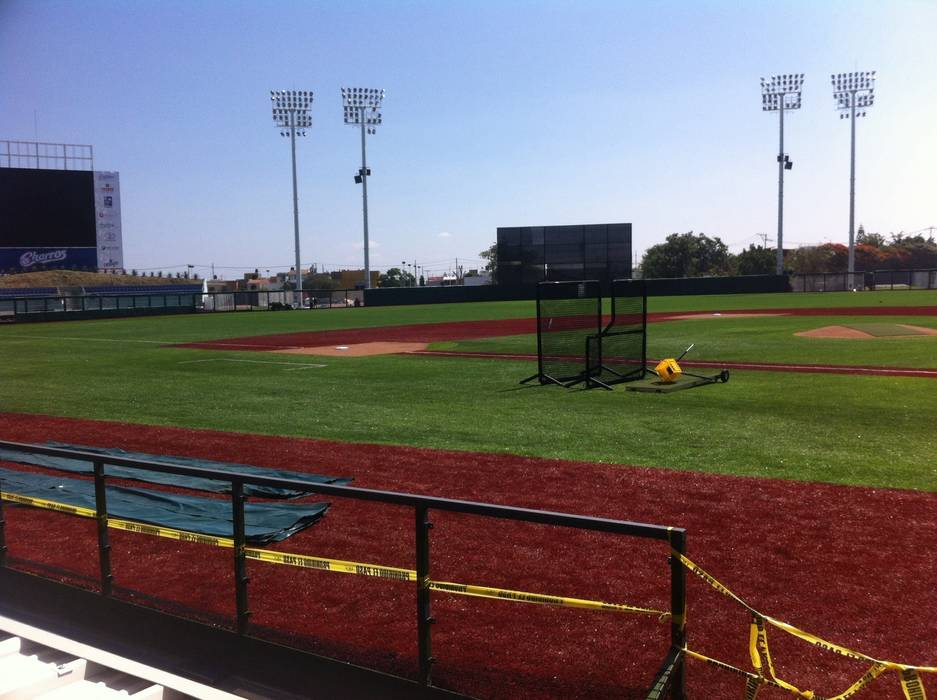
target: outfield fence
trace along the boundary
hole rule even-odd
[[[0,571],[8,565],[3,501],[96,520],[101,596],[112,596],[114,576],[111,565],[109,528],[233,550],[236,632],[246,636],[250,630],[247,565],[249,560],[311,569],[413,582],[417,623],[418,679],[422,685],[432,686],[432,635],[431,595],[432,591],[518,602],[649,615],[670,620],[671,645],[645,697],[650,700],[668,697],[685,700],[686,606],[686,532],[680,528],[434,497],[332,484],[311,484],[307,481],[249,475],[67,449],[0,441],[0,448],[25,454],[37,454],[85,461],[93,464],[95,509],[83,508],[4,491],[0,482]],[[670,557],[670,612],[640,607],[495,588],[480,585],[439,581],[431,578],[430,515],[434,510],[513,522],[524,522],[656,540],[666,543]],[[245,534],[245,487],[249,485],[302,490],[324,495],[412,508],[414,531],[415,570],[296,554],[248,546]],[[109,517],[105,468],[109,465],[213,480],[230,484],[233,531],[231,538],[215,537]]]
[[[909,269],[907,270],[880,270],[850,273],[846,272],[804,273],[790,275],[790,290],[796,292],[816,292],[861,290],[930,290],[937,289],[937,269]]]
[[[292,291],[176,292],[149,293],[141,291],[124,293],[114,292],[95,294],[69,295],[51,293],[8,296],[0,296],[0,319],[17,322],[61,320],[118,316],[153,315],[179,313],[256,311],[293,309],[296,305],[295,301],[296,293]],[[364,301],[363,291],[355,289],[336,290],[303,290],[302,309],[328,309],[361,306]]]

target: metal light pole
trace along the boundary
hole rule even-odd
[[[855,265],[854,233],[855,211],[855,158],[856,130],[855,121],[857,117],[866,116],[865,110],[874,104],[874,95],[875,71],[867,71],[835,74],[831,75],[834,99],[841,119],[847,118],[847,112],[851,122],[850,198],[848,252],[848,281],[850,290],[856,288],[854,281]]]
[[[776,274],[781,275],[783,271],[783,188],[784,170],[792,169],[793,164],[784,151],[784,114],[785,110],[800,109],[802,100],[802,87],[804,79],[804,74],[784,74],[772,76],[767,80],[761,77],[762,99],[762,105],[763,111],[779,111],[779,149],[777,158],[778,166],[778,220]]]
[[[299,222],[298,213],[298,191],[297,186],[295,141],[297,136],[306,136],[305,129],[312,127],[309,111],[313,98],[313,91],[280,90],[271,92],[272,110],[273,119],[283,137],[289,136],[291,141],[293,199],[296,288],[294,295],[297,307],[302,309],[302,275],[300,259]]]
[[[385,93],[383,89],[363,88],[341,88],[344,111],[344,122],[348,125],[360,126],[361,140],[361,167],[354,181],[363,186],[363,224],[364,244],[365,288],[370,288],[369,238],[368,227],[367,178],[371,175],[366,163],[366,133],[373,135],[376,131],[376,126],[382,123],[382,115],[380,110]]]

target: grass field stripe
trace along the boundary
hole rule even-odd
[[[54,336],[17,335],[6,338],[6,340],[26,339],[39,340],[61,340],[87,342],[127,343],[166,345],[174,345],[180,343],[176,341],[132,339],[81,337]]]
[[[206,359],[183,361],[178,362],[177,364],[191,364],[221,362],[258,364],[277,365],[289,366],[294,369],[288,371],[294,371],[297,369],[322,368],[328,366],[324,364],[314,363],[282,362],[274,361],[265,361],[244,359],[224,358],[212,358]]]

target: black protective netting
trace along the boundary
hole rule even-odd
[[[581,281],[577,282],[546,282],[538,284],[538,345],[540,357],[540,374],[559,381],[571,381],[585,377],[586,367],[587,338],[597,335],[601,329],[601,293],[598,281]]]
[[[594,358],[590,358],[590,374],[606,382],[625,379],[639,379],[643,377],[646,364],[646,284],[640,280],[615,280],[612,285],[611,319],[602,334],[600,350],[591,354],[600,355],[599,362],[602,366],[601,371],[597,371]]]

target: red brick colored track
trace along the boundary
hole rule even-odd
[[[337,330],[254,336],[181,344],[174,347],[182,347],[221,350],[264,351],[302,347],[315,347],[334,344],[351,344],[377,341],[434,342],[536,333],[536,318],[469,321],[360,328]],[[831,308],[734,310],[723,312],[723,316],[746,314],[765,314],[811,316],[854,316],[905,315],[924,316],[937,315],[937,306],[914,307],[879,307]],[[648,322],[660,322],[695,315],[703,317],[712,316],[715,310],[690,314],[682,312],[648,314]]]
[[[937,596],[932,543],[937,532],[937,494],[734,477],[616,465],[204,431],[0,413],[0,438],[25,442],[56,440],[353,476],[356,485],[687,527],[690,557],[758,609],[842,645],[887,661],[937,665]],[[647,618],[433,594],[435,675],[436,683],[484,698],[639,698],[667,645],[668,626]],[[658,607],[668,606],[666,547],[652,543],[434,512],[431,549],[433,578]],[[335,657],[402,675],[415,675],[415,607],[413,585],[249,562],[250,591],[255,631]],[[230,551],[114,531],[112,535],[114,571],[122,596],[230,625],[234,606]],[[413,567],[413,514],[409,509],[335,499],[324,521],[279,545],[279,549],[392,566]],[[6,507],[7,539],[14,565],[56,572],[62,578],[92,582],[97,573],[94,523],[44,511]],[[748,669],[748,617],[694,576],[688,577],[690,647]],[[783,678],[830,697],[863,675],[867,666],[810,648],[772,630],[772,654]],[[691,661],[688,670],[690,698],[741,698],[741,678]],[[862,697],[903,698],[894,672],[887,672]],[[765,688],[759,700],[787,699],[787,694]],[[937,694],[937,677],[924,678],[927,689]],[[921,455],[923,470],[934,456]]]
[[[424,343],[536,333],[536,319],[528,318],[376,327],[244,337],[175,345],[179,347],[218,350],[266,351],[383,341]],[[906,368],[746,362],[720,362],[691,361],[682,363],[689,367],[713,367],[762,371],[773,371],[937,378],[937,370]],[[879,307],[734,310],[721,313],[723,317],[747,314],[761,314],[810,316],[887,316],[909,315],[926,316],[937,315],[937,306],[914,307]],[[536,359],[536,354],[509,354],[427,350],[420,353],[431,355],[522,360]],[[648,322],[661,322],[691,316],[709,317],[718,312],[708,311],[689,314],[681,312],[648,314]]]
[[[750,362],[688,361],[681,360],[681,366],[702,368],[811,373],[824,373],[871,376],[900,376],[937,379],[937,369],[914,369],[891,367],[880,367],[837,365],[768,363]],[[537,361],[537,354],[495,353],[424,350],[413,352],[413,354],[486,359],[523,360]],[[578,359],[571,356],[553,358],[573,360]],[[649,360],[652,367],[658,360]]]

